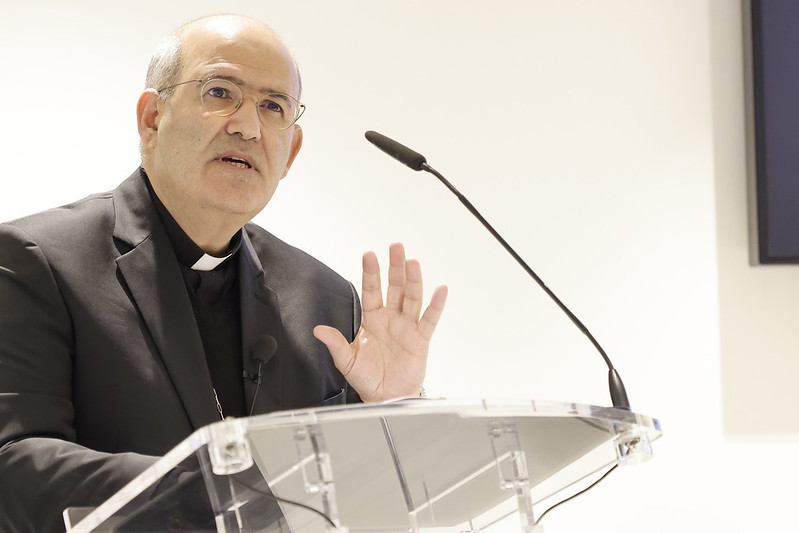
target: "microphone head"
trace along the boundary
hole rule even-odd
[[[264,363],[272,357],[276,351],[277,347],[276,340],[272,335],[264,334],[259,337],[253,345],[251,357],[260,363]]]
[[[386,153],[412,169],[418,171],[424,170],[422,165],[426,163],[426,158],[422,155],[416,152],[396,141],[374,131],[368,131],[364,134],[367,140]]]

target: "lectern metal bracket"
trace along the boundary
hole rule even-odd
[[[234,420],[226,420],[212,425],[208,428],[211,434],[208,445],[208,450],[213,473],[217,475],[232,475],[248,469],[254,464],[249,442],[246,437],[247,432],[244,425]]]
[[[516,425],[513,420],[492,422],[489,432],[493,454],[500,480],[500,488],[504,490],[514,490],[523,533],[532,533],[540,531],[540,527],[536,523],[533,512],[533,502],[525,452],[522,449]]]
[[[306,426],[297,428],[294,433],[294,439],[297,455],[297,464],[300,465],[305,491],[309,494],[318,494],[321,500],[322,512],[333,522],[339,525],[339,520],[331,459],[322,431],[318,424],[310,424]],[[310,456],[311,460],[307,460]]]
[[[633,427],[627,424],[615,424],[612,429],[614,436],[613,442],[617,457],[617,461],[620,466],[632,465],[641,463],[651,458],[653,454],[649,437],[647,433],[639,427]]]

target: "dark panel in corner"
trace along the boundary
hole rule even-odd
[[[799,0],[750,0],[751,41],[749,62],[754,133],[755,179],[756,240],[757,254],[752,254],[757,263],[766,264],[799,264]]]

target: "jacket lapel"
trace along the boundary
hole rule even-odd
[[[259,414],[279,409],[281,404],[283,380],[281,376],[281,353],[285,351],[282,321],[278,311],[279,307],[276,293],[266,285],[264,270],[245,229],[242,233],[242,244],[240,250],[239,273],[242,328],[243,366],[244,371],[253,377],[258,374],[258,358],[264,359],[260,369],[262,378],[257,394],[255,382],[249,379],[245,379],[245,404],[248,410],[253,407],[252,414]],[[258,341],[262,335],[271,335],[277,343],[276,351],[269,353],[263,351],[263,343]],[[256,402],[253,406],[253,396]]]
[[[115,191],[114,202],[116,216],[114,238],[131,246],[117,260],[119,271],[150,334],[192,424],[195,429],[219,420],[210,377],[194,315],[175,254],[148,192],[143,177],[138,170]]]

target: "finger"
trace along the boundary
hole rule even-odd
[[[402,304],[402,313],[410,317],[415,321],[419,321],[419,315],[421,311],[423,302],[423,283],[420,264],[417,260],[411,259],[406,262],[405,273],[405,287],[404,296]]]
[[[354,361],[352,349],[349,343],[343,335],[337,329],[323,325],[318,325],[313,330],[313,335],[320,341],[325,344],[329,351],[336,367],[342,374],[345,378],[351,369]]]
[[[447,286],[441,285],[435,289],[430,303],[424,313],[419,323],[419,332],[428,342],[431,338],[443,312],[447,297],[448,291]]]
[[[402,307],[402,300],[405,289],[405,255],[404,246],[400,243],[393,243],[389,249],[389,259],[388,288],[386,296],[386,308],[397,311],[401,311]]]
[[[379,264],[376,255],[372,252],[368,252],[363,255],[362,264],[363,271],[362,278],[362,308],[364,312],[378,309],[383,306],[381,281]]]

